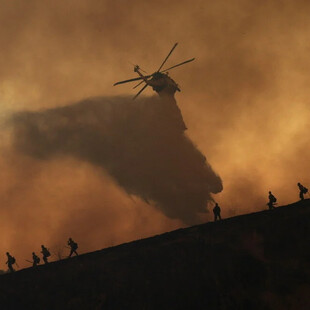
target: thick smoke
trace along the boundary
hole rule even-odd
[[[88,162],[108,172],[128,194],[138,196],[149,203],[153,202],[167,217],[180,219],[186,223],[197,223],[200,213],[206,212],[206,204],[213,200],[210,193],[219,193],[222,189],[222,184],[218,175],[214,172],[204,156],[184,134],[184,125],[181,114],[174,100],[156,97],[146,98],[134,101],[127,97],[109,98],[101,97],[85,100],[68,106],[36,112],[20,112],[14,115],[12,122],[14,126],[14,146],[18,151],[39,159],[51,159],[56,156],[69,155]]]
[[[172,70],[169,74],[180,86],[182,92],[176,96],[188,129],[186,133],[205,155],[223,180],[224,190],[215,196],[222,209],[223,217],[265,209],[269,189],[278,197],[279,206],[298,200],[297,181],[309,187],[310,101],[309,85],[310,81],[309,35],[310,27],[310,2],[303,0],[286,1],[270,0],[255,1],[247,0],[195,0],[122,1],[118,0],[44,0],[16,0],[0,1],[0,37],[1,49],[0,118],[5,117],[13,111],[52,109],[100,94],[107,96],[134,95],[131,83],[112,88],[114,82],[134,76],[130,62],[138,64],[149,73],[157,69],[175,42],[180,43],[167,62],[167,67],[196,56],[195,62]],[[5,267],[1,254],[9,250],[17,257],[27,257],[43,243],[51,247],[62,244],[70,235],[79,242],[81,251],[87,251],[175,229],[183,225],[181,221],[168,218],[159,210],[136,197],[130,198],[100,167],[66,155],[60,149],[54,160],[37,160],[47,155],[37,153],[35,157],[11,149],[11,134],[1,128],[0,159],[1,178],[0,187],[0,225],[3,238],[0,243],[0,269]],[[147,96],[152,94],[150,89],[145,92]],[[205,220],[211,217],[206,213]]]

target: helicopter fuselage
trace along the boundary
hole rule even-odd
[[[143,79],[145,83],[152,87],[154,91],[156,91],[159,95],[160,96],[174,96],[175,92],[180,90],[177,83],[171,78],[168,75],[168,73],[155,72],[150,78],[145,77],[139,70],[139,66],[136,66],[134,71],[138,73]]]
[[[159,95],[161,97],[171,98],[175,100],[174,97],[175,92],[180,90],[177,83],[173,79],[168,76],[168,71],[175,68],[183,65],[193,61],[196,58],[189,59],[165,69],[163,68],[167,61],[170,56],[178,44],[176,42],[162,63],[159,67],[157,71],[152,74],[148,75],[144,75],[140,72],[142,71],[138,65],[134,65],[134,72],[138,73],[139,77],[129,79],[121,81],[114,83],[114,86],[130,82],[141,81],[137,85],[133,87],[134,89],[141,85],[144,81],[145,84],[133,98],[134,99],[138,97],[147,87],[147,86],[151,86]]]

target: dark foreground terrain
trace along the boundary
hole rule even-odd
[[[175,231],[150,238],[129,243],[42,266],[36,269],[30,268],[14,273],[0,276],[0,309],[12,309],[16,310],[33,309],[47,310],[52,309],[210,309],[292,309],[305,310],[310,309],[310,228],[309,224],[310,212],[310,199],[287,206],[278,208],[272,211],[266,211],[230,218],[217,223],[209,223]]]

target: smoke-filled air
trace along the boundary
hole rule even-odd
[[[105,171],[112,177],[114,181],[130,195],[135,195],[159,208],[167,217],[180,219],[185,223],[193,224],[199,221],[199,213],[206,212],[206,204],[213,200],[210,193],[219,193],[222,189],[221,179],[215,174],[203,155],[199,151],[183,133],[185,126],[181,115],[173,99],[156,97],[146,98],[133,102],[131,98],[122,97],[108,98],[102,97],[83,101],[72,105],[40,112],[27,112],[15,114],[12,120],[15,151],[31,156],[39,160],[48,160],[54,157],[71,156],[94,165],[100,171]]]
[[[78,242],[81,253],[157,234],[189,225],[212,220],[213,202],[219,202],[224,217],[266,209],[270,189],[280,205],[298,200],[298,181],[309,188],[310,113],[309,104],[310,60],[309,56],[310,4],[306,1],[196,0],[144,1],[96,0],[42,1],[0,0],[0,40],[1,46],[0,69],[0,165],[1,171],[0,194],[0,269],[5,269],[6,251],[14,255],[21,267],[26,267],[33,251],[39,253],[41,243],[52,251],[52,260],[68,254],[65,246],[69,236]],[[136,77],[133,64],[150,74],[156,71],[176,41],[179,43],[165,64],[165,69],[195,56],[194,61],[169,71],[169,75],[178,85],[181,91],[175,94],[175,100],[161,97],[149,87],[136,99],[131,100],[140,88],[133,89],[135,82],[113,86],[115,82]]]

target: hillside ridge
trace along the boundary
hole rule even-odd
[[[209,222],[126,243],[54,262],[34,268],[27,268],[14,273],[0,276],[0,299],[5,309],[27,309],[31,304],[31,309],[200,309],[204,307],[211,309],[294,309],[309,309],[310,305],[307,297],[310,291],[310,236],[309,232],[310,200],[308,199],[275,209],[240,215],[215,222]],[[289,304],[295,307],[285,305],[285,299],[291,299]]]

